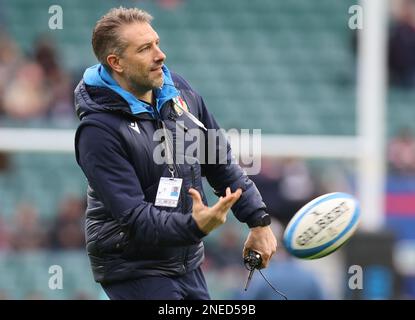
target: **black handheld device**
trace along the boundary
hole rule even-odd
[[[247,289],[252,278],[254,271],[260,267],[262,263],[262,259],[260,254],[254,251],[250,250],[244,258],[244,264],[246,268],[250,271],[249,274],[247,282],[245,287],[245,291],[247,291]]]

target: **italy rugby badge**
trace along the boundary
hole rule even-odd
[[[177,114],[180,116],[183,114],[183,111],[189,112],[189,109],[186,103],[182,98],[181,96],[178,96],[172,99],[174,104],[174,108]]]

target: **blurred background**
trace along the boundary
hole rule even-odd
[[[360,150],[341,149],[345,142],[352,142],[366,126],[359,118],[358,76],[359,32],[350,28],[351,8],[358,0],[256,0],[146,0],[140,1],[100,0],[0,0],[0,299],[106,299],[98,284],[94,283],[84,247],[84,220],[86,181],[75,160],[73,149],[73,133],[78,123],[73,108],[73,91],[85,68],[97,63],[91,48],[91,34],[96,20],[114,6],[136,6],[149,11],[155,17],[153,27],[159,33],[169,68],[185,77],[204,98],[207,105],[223,128],[260,128],[269,140],[264,144],[261,174],[252,177],[262,194],[271,214],[279,221],[272,225],[280,236],[287,222],[300,207],[313,198],[326,192],[343,191],[359,196]],[[377,207],[362,213],[375,217],[375,223],[366,223],[347,245],[333,255],[314,261],[304,261],[289,257],[282,248],[270,268],[265,271],[273,285],[293,299],[415,299],[415,2],[411,0],[388,1],[384,38],[386,82],[384,123],[378,123],[383,138],[376,144],[381,156],[374,162],[366,161],[366,167],[380,163],[379,174],[381,185],[372,186],[382,191],[376,199]],[[243,292],[248,271],[243,268],[241,253],[248,228],[231,217],[228,222],[205,239],[206,259],[203,265],[212,299],[279,299],[256,272],[249,292]],[[63,289],[49,289],[50,266],[59,265],[63,272]],[[333,140],[323,145],[324,152],[285,152],[287,144],[295,144],[296,150],[319,150],[322,146],[307,143],[306,137],[314,137],[317,144],[325,137]],[[50,19],[56,11],[49,11],[52,5],[61,6],[63,16],[62,28],[50,29]],[[360,266],[363,271],[362,288],[351,288],[352,266]],[[205,184],[210,205],[217,200]],[[361,90],[362,97],[374,92]]]

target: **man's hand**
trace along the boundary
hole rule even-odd
[[[243,258],[247,254],[250,249],[257,252],[261,255],[262,259],[262,263],[261,268],[265,268],[267,267],[272,256],[276,251],[277,245],[277,241],[269,225],[265,227],[256,227],[251,229],[246,241],[244,245],[243,254]]]
[[[196,189],[192,188],[189,189],[189,192],[192,197],[193,201],[193,209],[192,216],[200,230],[206,234],[210,233],[213,230],[226,222],[227,213],[232,206],[240,197],[242,193],[242,189],[237,189],[233,194],[228,186],[225,197],[220,197],[218,201],[214,206],[210,207],[205,206],[202,201],[201,197],[199,193]]]

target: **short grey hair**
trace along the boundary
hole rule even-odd
[[[94,28],[92,36],[92,45],[96,58],[106,67],[110,70],[110,68],[106,60],[108,55],[115,54],[121,56],[128,45],[118,34],[119,30],[122,26],[137,23],[148,23],[150,24],[153,18],[150,14],[143,10],[136,8],[128,8],[120,7],[112,9],[98,20]]]

